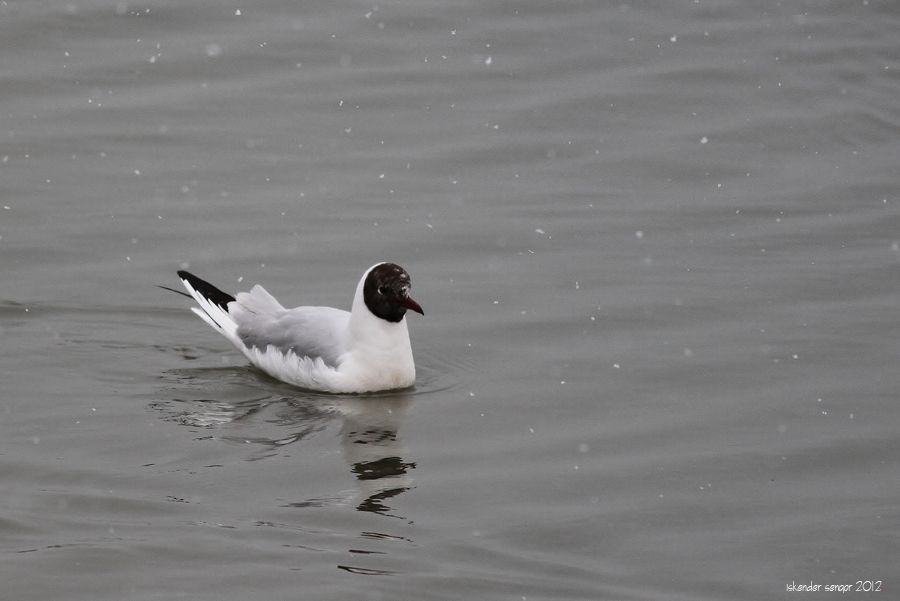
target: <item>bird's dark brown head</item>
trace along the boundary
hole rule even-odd
[[[367,308],[377,317],[393,323],[400,322],[408,309],[424,315],[421,306],[408,295],[411,283],[409,274],[400,266],[392,263],[381,263],[370,270],[364,283],[363,296]]]

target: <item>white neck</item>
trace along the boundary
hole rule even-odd
[[[362,277],[357,287],[351,309],[347,332],[350,351],[340,368],[342,374],[351,374],[354,380],[353,389],[362,391],[404,387],[412,385],[415,379],[415,369],[405,317],[395,323],[376,317],[365,304],[363,289],[371,267]]]

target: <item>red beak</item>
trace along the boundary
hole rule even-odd
[[[410,310],[414,311],[424,316],[424,312],[420,305],[414,300],[411,297],[407,296],[402,299],[401,305]]]

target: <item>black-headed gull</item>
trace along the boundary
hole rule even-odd
[[[257,367],[277,379],[303,388],[336,393],[359,393],[409,387],[415,380],[415,369],[405,316],[407,309],[425,315],[419,304],[409,296],[410,276],[402,267],[392,263],[378,263],[367,270],[358,283],[350,312],[330,307],[306,306],[286,309],[260,285],[233,296],[186,271],[177,271],[185,288],[198,304],[192,311],[225,337]]]

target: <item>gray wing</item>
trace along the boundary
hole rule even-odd
[[[248,348],[256,347],[263,351],[270,345],[284,353],[293,352],[301,357],[320,358],[328,365],[333,367],[337,366],[339,357],[347,351],[347,328],[350,316],[349,312],[329,307],[304,306],[288,310],[269,312],[259,312],[241,311],[238,320],[237,335]]]

